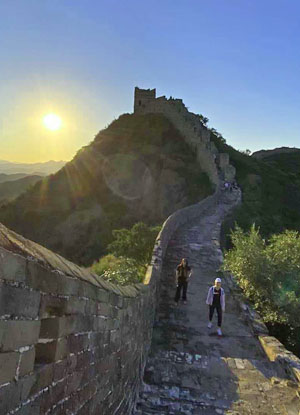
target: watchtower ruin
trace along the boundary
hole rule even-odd
[[[214,143],[210,138],[211,134],[211,130],[204,125],[200,116],[189,111],[181,99],[175,99],[171,97],[168,99],[164,96],[156,97],[156,89],[141,89],[135,86],[134,97],[134,114],[160,113],[167,117],[180,132],[184,138],[188,145],[190,145],[197,154],[197,158],[202,168],[208,175],[211,181],[215,186],[219,185],[221,179],[229,181],[233,181],[235,177],[235,170],[234,166],[230,165],[228,154],[219,152]]]
[[[155,100],[156,98],[156,89],[148,89],[146,90],[135,87],[134,98],[134,111],[135,113],[142,112],[150,102]]]

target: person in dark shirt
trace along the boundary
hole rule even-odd
[[[176,284],[175,305],[177,305],[181,295],[181,291],[183,291],[182,298],[182,299],[185,305],[186,304],[187,298],[187,291],[188,283],[192,273],[191,268],[188,264],[188,262],[184,257],[181,261],[181,263],[177,266],[176,271],[176,278],[175,280]]]
[[[216,277],[214,286],[210,287],[208,293],[206,302],[209,306],[209,319],[208,328],[212,328],[212,320],[215,308],[217,310],[218,322],[218,329],[217,331],[219,336],[222,336],[221,326],[222,324],[222,312],[225,312],[225,293],[223,288],[221,288],[221,279]]]

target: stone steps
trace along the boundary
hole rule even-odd
[[[186,415],[207,414],[239,414],[239,406],[246,413],[247,402],[243,399],[249,390],[249,385],[256,401],[265,401],[264,406],[268,408],[269,413],[289,413],[293,412],[283,412],[280,403],[280,394],[277,392],[277,398],[268,402],[267,397],[271,392],[290,389],[291,397],[295,396],[297,385],[289,380],[278,377],[278,368],[276,364],[265,360],[230,358],[216,357],[170,351],[162,351],[149,358],[145,371],[143,388],[140,394],[140,398],[137,408],[136,415],[144,414],[182,414]]]
[[[164,261],[164,278],[161,282],[160,294],[153,333],[151,350],[144,373],[144,384],[137,403],[135,415],[148,415],[152,414],[169,415],[269,415],[273,414],[300,415],[300,402],[298,396],[298,385],[291,380],[279,363],[270,362],[247,320],[230,284],[224,278],[222,285],[226,294],[226,311],[223,317],[223,335],[220,339],[216,334],[216,315],[213,320],[214,326],[212,330],[207,329],[208,307],[205,302],[208,288],[212,283],[222,262],[222,255],[219,245],[219,237],[222,220],[233,205],[234,198],[224,196],[214,211],[178,229],[168,247]],[[185,306],[181,301],[175,308],[174,303],[175,286],[174,281],[176,266],[184,256],[188,259],[193,268],[193,274],[188,289],[188,300]]]

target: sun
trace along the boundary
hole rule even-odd
[[[53,113],[49,113],[43,117],[43,123],[46,128],[52,131],[55,131],[60,129],[62,125],[62,121],[60,117],[57,115]]]

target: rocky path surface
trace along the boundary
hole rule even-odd
[[[253,334],[224,280],[222,285],[226,294],[226,310],[222,324],[223,337],[219,338],[216,332],[217,318],[215,314],[212,329],[207,329],[208,315],[208,307],[205,303],[208,288],[212,285],[222,261],[222,256],[219,245],[219,237],[221,222],[234,203],[237,193],[223,195],[216,209],[194,223],[190,223],[179,229],[170,243],[164,262],[165,277],[162,283],[157,319],[154,329],[151,350],[145,370],[143,389],[140,394],[136,409],[135,415],[159,414],[164,415],[211,415],[220,414],[243,415],[250,414],[259,415],[276,414],[299,415],[300,403],[297,393],[297,385],[288,378],[279,365],[268,360],[258,340]],[[174,306],[174,269],[182,257],[187,257],[193,268],[193,276],[188,288],[188,302],[185,306],[181,301],[178,306]]]

